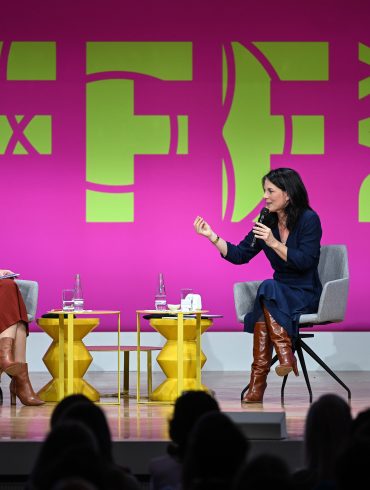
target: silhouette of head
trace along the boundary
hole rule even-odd
[[[176,446],[175,450],[172,445],[169,451],[171,453],[175,452],[178,457],[182,458],[184,454],[190,432],[197,420],[206,413],[214,411],[219,412],[220,410],[217,401],[210,395],[203,391],[189,391],[181,395],[176,401],[173,416],[169,424],[169,435]]]
[[[69,477],[77,477],[85,479],[93,483],[100,483],[102,478],[100,462],[99,446],[95,436],[90,429],[83,424],[75,421],[69,421],[58,425],[51,430],[43,444],[35,465],[29,479],[31,488],[36,488],[40,490],[49,490],[53,484],[61,479]]]
[[[87,403],[84,401],[82,402],[73,404],[62,412],[59,418],[58,424],[63,424],[67,421],[77,421],[87,426],[94,434],[98,443],[100,455],[107,461],[113,461],[112,452],[112,447],[110,430],[104,413],[101,408],[91,402]]]
[[[293,487],[292,477],[289,469],[284,461],[280,458],[278,456],[266,454],[262,454],[254,458],[243,466],[236,479],[233,490],[242,490],[246,489],[251,490],[259,490],[263,488],[272,488],[275,490],[291,490]]]
[[[367,409],[359,413],[353,421],[352,426],[352,435],[356,437],[366,437],[370,438],[370,409]]]
[[[85,396],[81,394],[73,394],[66,397],[59,402],[54,409],[51,416],[50,423],[51,428],[55,427],[59,420],[63,415],[66,410],[70,407],[76,404],[83,403],[92,404],[92,402]]]
[[[316,472],[319,479],[331,479],[334,471],[334,462],[339,452],[347,442],[350,435],[352,420],[350,408],[345,400],[335,394],[325,394],[310,406],[306,419],[305,432],[305,448],[307,467]]]
[[[194,483],[201,481],[203,482],[202,487],[207,487],[207,480],[212,479],[214,486],[218,487],[217,481],[228,485],[231,480],[242,464],[245,460],[249,447],[249,442],[229,417],[222,413],[213,411],[205,414],[196,423],[190,435],[184,460],[184,467],[183,478],[184,488],[194,487]]]

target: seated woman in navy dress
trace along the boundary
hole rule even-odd
[[[234,264],[245,264],[260,252],[264,252],[274,270],[273,279],[264,280],[258,290],[253,311],[245,316],[244,322],[246,331],[254,334],[253,359],[249,388],[243,399],[243,403],[255,403],[262,402],[272,358],[272,350],[274,346],[279,362],[275,372],[282,377],[293,371],[298,376],[297,363],[292,351],[292,343],[298,335],[299,315],[317,311],[322,288],[317,271],[320,254],[321,226],[319,217],[310,207],[306,189],[298,173],[289,168],[280,168],[271,171],[262,178],[265,205],[269,212],[266,219],[255,224],[252,230],[238,245],[234,245],[218,236],[204,219],[198,216],[193,224],[197,233],[206,237],[215,245],[225,259]]]

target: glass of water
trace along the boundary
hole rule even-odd
[[[62,292],[63,311],[74,311],[74,290],[72,289],[64,289]]]
[[[184,288],[182,289],[181,290],[181,310],[186,311],[190,311],[192,308],[192,297],[193,289],[188,288]]]

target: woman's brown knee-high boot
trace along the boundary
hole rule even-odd
[[[21,371],[17,374],[13,376],[10,385],[11,404],[14,405],[16,404],[16,398],[17,396],[23,405],[32,406],[37,406],[45,403],[37,396],[32,387],[28,374],[28,367],[27,363],[21,363]]]
[[[266,326],[264,322],[257,322],[254,327],[253,342],[253,359],[250,382],[248,390],[243,398],[242,403],[261,403],[263,400],[263,396],[267,385],[266,380],[270,369],[272,354],[272,344]]]
[[[21,363],[14,361],[14,339],[9,337],[2,337],[0,340],[0,377],[3,371],[12,376],[20,372],[21,368]]]
[[[292,351],[292,342],[286,330],[276,322],[267,309],[265,305],[262,305],[264,315],[269,335],[278,357],[279,363],[275,370],[279,376],[284,376],[288,374],[293,370],[295,375],[299,376],[297,365],[297,361]]]

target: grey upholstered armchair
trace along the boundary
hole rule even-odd
[[[341,322],[344,318],[347,304],[349,281],[348,263],[347,250],[345,245],[328,245],[322,247],[320,257],[318,268],[319,276],[323,287],[318,310],[319,311],[301,315],[299,322],[299,328],[312,327],[319,325]],[[305,338],[314,337],[314,333],[300,333],[296,343],[295,341],[294,349],[297,353],[304,376],[309,393],[311,403],[312,401],[312,392],[303,353],[304,351],[310,356],[327,372],[347,391],[349,400],[351,397],[351,393],[349,389],[343,382],[327,365],[302,339]],[[257,290],[262,281],[254,281],[234,284],[234,295],[237,318],[241,322],[243,322],[245,314],[252,310]],[[281,398],[284,399],[284,390],[287,379],[285,375],[282,385],[281,392]],[[272,365],[278,360],[276,355],[272,361]],[[248,386],[242,391],[242,397],[246,390]]]
[[[26,307],[28,319],[30,322],[34,321],[36,315],[38,296],[38,283],[34,281],[26,280],[15,280],[18,286],[22,295]],[[0,404],[2,404],[3,398],[2,391],[0,387]]]
[[[22,295],[26,307],[28,318],[30,322],[34,321],[36,315],[38,296],[38,284],[36,281],[24,280],[15,280],[18,286]]]

